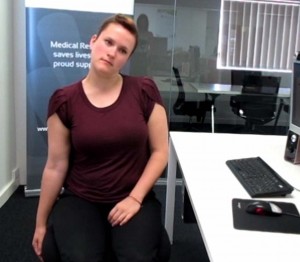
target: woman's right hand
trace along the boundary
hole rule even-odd
[[[34,250],[36,254],[39,258],[42,262],[43,261],[42,256],[42,246],[43,242],[46,232],[46,227],[37,227],[34,234],[32,244]]]

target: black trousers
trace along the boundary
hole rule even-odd
[[[101,262],[109,262],[113,261],[124,262],[148,262],[157,261],[162,262],[169,261],[170,253],[170,243],[165,230],[161,222],[161,203],[155,198],[154,193],[149,195],[143,202],[143,206],[140,210],[129,222],[122,226],[111,227],[107,219],[108,214],[113,205],[99,204],[95,204],[69,193],[65,193],[57,202],[49,219],[48,228],[43,245],[43,257],[45,262]]]

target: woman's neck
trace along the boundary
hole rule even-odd
[[[94,89],[95,88],[99,90],[106,91],[110,90],[117,86],[119,86],[122,80],[120,73],[108,76],[104,75],[96,75],[89,72],[87,76],[84,78],[82,82],[85,87]]]
[[[122,88],[122,82],[123,80],[121,75],[119,74],[109,77],[99,77],[95,78],[88,74],[86,78],[82,80],[82,84],[84,92],[90,102],[96,107],[101,108],[109,106],[116,102],[121,92]]]

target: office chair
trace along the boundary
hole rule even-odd
[[[264,125],[269,122],[270,122],[276,118],[277,98],[281,77],[265,76],[253,75],[249,75],[244,78],[243,82],[242,95],[232,96],[230,100],[230,103],[233,113],[245,120],[245,126],[247,131],[253,131],[257,125]]]
[[[212,101],[207,98],[207,94],[205,94],[205,100],[203,101],[186,101],[185,97],[185,93],[183,85],[178,68],[174,67],[172,67],[175,76],[178,89],[178,95],[176,100],[173,106],[173,112],[177,115],[185,115],[189,116],[189,125],[188,129],[193,129],[192,124],[192,119],[194,116],[197,118],[197,122],[201,124],[203,124],[205,120],[206,114],[209,111],[211,111]]]

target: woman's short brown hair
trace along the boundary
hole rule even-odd
[[[130,32],[135,38],[135,45],[132,52],[133,53],[136,48],[138,44],[138,32],[137,27],[134,21],[131,17],[121,14],[117,14],[113,16],[112,16],[105,20],[99,29],[97,34],[97,38],[101,33],[101,32],[107,28],[111,23],[118,24],[122,26]]]

